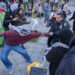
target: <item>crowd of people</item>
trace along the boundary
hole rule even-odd
[[[48,38],[47,42],[48,48],[46,50],[45,56],[47,60],[50,64],[49,69],[49,74],[52,75],[74,75],[75,73],[74,68],[75,70],[74,63],[75,62],[74,60],[75,56],[74,58],[75,39],[74,34],[75,36],[75,10],[71,18],[67,21],[67,16],[70,16],[72,14],[70,10],[69,9],[67,4],[68,0],[62,0],[61,2],[58,0],[45,0],[43,4],[41,1],[42,0],[37,1],[39,2],[35,4],[34,5],[31,11],[32,11],[31,16],[34,21],[34,23],[32,27],[32,29],[28,29],[27,24],[28,26],[31,22],[24,16],[26,16],[25,14],[26,10],[30,11],[30,6],[28,4],[28,0],[0,0],[0,13],[5,13],[5,15],[4,19],[3,24],[5,30],[6,31],[2,33],[1,32],[0,37],[4,36],[5,38],[3,48],[1,54],[1,59],[3,63],[8,70],[9,71],[8,74],[13,74],[14,65],[13,64],[10,60],[9,62],[8,56],[11,50],[13,50],[17,52],[23,56],[26,60],[28,63],[32,63],[33,61],[30,56],[25,49],[24,44],[32,39],[37,38],[41,36],[47,36]],[[35,29],[38,24],[37,20],[39,20],[36,18],[42,18],[40,17],[44,18],[43,24],[47,27],[51,27],[50,28],[49,32],[45,33],[40,32]],[[71,26],[69,22],[71,20],[74,19],[73,25],[73,29],[71,31],[70,28]]]

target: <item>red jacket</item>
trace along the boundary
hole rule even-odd
[[[42,35],[41,33],[37,33],[31,32],[29,35],[25,36],[21,36],[14,30],[10,30],[5,32],[1,34],[0,33],[0,38],[2,36],[6,36],[6,38],[5,43],[9,45],[17,45],[25,43],[32,39],[37,38]],[[45,36],[49,36],[49,34],[48,33],[44,33]]]

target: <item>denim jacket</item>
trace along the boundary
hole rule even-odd
[[[50,11],[50,5],[47,3],[45,3],[44,8],[44,13],[45,15],[49,15]]]

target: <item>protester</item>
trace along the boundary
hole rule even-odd
[[[27,33],[31,33],[30,32],[26,25],[18,26],[14,26],[10,24],[9,25],[9,29],[16,30],[18,32],[20,36],[26,36],[26,33],[25,35],[21,32],[26,29],[27,29]]]
[[[61,62],[57,70],[56,71],[55,75],[75,75],[75,37],[73,37],[70,42],[70,47],[68,53],[66,53]]]
[[[23,16],[25,16],[25,12],[26,12],[24,9],[24,3],[19,3],[18,8],[19,9],[20,7],[23,11],[22,15],[23,13]]]
[[[71,31],[68,29],[65,29],[61,30],[61,31],[59,35],[60,42],[57,42],[53,44],[50,48],[48,48],[49,51],[47,55],[46,56],[47,61],[50,63],[49,69],[49,73],[51,73],[48,75],[55,75],[55,73],[63,57],[69,50],[69,42],[73,36]],[[61,75],[61,74],[60,73],[60,75]],[[63,73],[63,75],[64,75],[64,74]]]
[[[23,26],[25,23],[26,25],[30,23],[30,21],[26,21],[28,20],[24,17],[23,13],[23,9],[24,8],[19,7],[15,15],[14,14],[13,22],[9,22],[13,25],[14,25],[14,27],[15,29],[17,25],[17,28],[19,26]],[[25,49],[24,45],[22,43],[22,47]],[[22,2],[21,5],[23,7]],[[10,25],[10,27],[11,27],[11,26]],[[19,29],[20,29],[20,28],[19,27]]]
[[[20,46],[18,45],[21,44],[25,43],[32,39],[37,38],[40,36],[48,36],[52,34],[50,33],[38,33],[30,32],[29,34],[27,29],[26,29],[21,32],[25,35],[27,36],[21,36],[18,34],[19,33],[14,30],[10,30],[5,32],[1,34],[0,33],[0,37],[5,36],[6,36],[6,38],[3,49],[1,55],[1,59],[4,64],[9,71],[9,74],[12,74],[13,73],[14,65],[8,60],[8,56],[10,51],[13,50],[21,54],[26,60],[26,61],[31,63],[32,60],[31,59],[27,52]]]
[[[24,18],[22,14],[23,12],[23,11],[20,7],[17,11],[14,19],[14,23],[12,25],[16,26],[20,26],[24,24],[29,24],[30,22],[31,21],[27,22],[25,16]]]

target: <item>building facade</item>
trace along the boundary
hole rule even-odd
[[[69,0],[68,4],[74,6],[75,6],[75,0]]]

